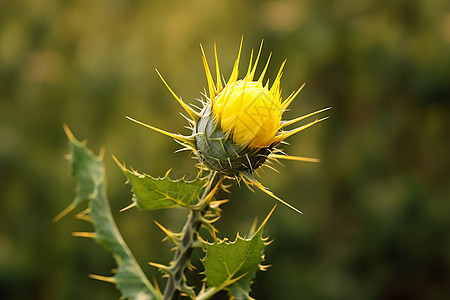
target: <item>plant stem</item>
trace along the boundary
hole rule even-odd
[[[188,287],[186,283],[185,272],[190,264],[190,259],[195,245],[198,240],[198,232],[204,220],[203,216],[209,208],[209,203],[206,203],[198,209],[192,209],[185,224],[181,233],[181,237],[178,241],[177,248],[172,261],[168,268],[165,270],[168,272],[169,278],[164,291],[164,300],[174,300],[179,299],[181,291],[194,296],[192,289]],[[200,204],[202,204],[207,198],[217,182],[217,178],[216,173],[213,173],[199,201]]]
[[[182,237],[178,246],[171,264],[168,270],[169,278],[164,293],[164,300],[178,299],[180,294],[180,289],[185,289],[185,281],[184,274],[190,262],[190,258],[193,250],[192,244],[197,240],[196,234],[201,225],[201,215],[200,211],[194,211],[194,210],[189,213],[188,219],[182,231]]]
[[[222,290],[224,288],[221,286],[217,287],[213,287],[209,288],[206,290],[199,293],[196,299],[197,300],[203,300],[211,298],[214,295]]]

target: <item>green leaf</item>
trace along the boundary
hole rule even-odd
[[[140,210],[155,210],[173,207],[190,207],[195,205],[202,192],[207,181],[199,176],[190,182],[184,179],[174,180],[170,179],[169,176],[170,171],[162,178],[155,178],[149,175],[139,173],[133,170],[129,170],[126,168],[116,160],[117,163],[124,173],[133,187],[133,206],[137,206]]]
[[[92,237],[96,240],[110,252],[112,253],[118,265],[118,269],[113,277],[93,276],[91,277],[115,283],[117,287],[121,292],[123,298],[130,299],[162,299],[161,295],[148,280],[139,266],[117,228],[110,209],[106,194],[105,171],[104,169],[102,155],[96,156],[86,147],[86,143],[77,141],[66,126],[65,130],[70,142],[71,152],[69,158],[71,164],[72,174],[77,181],[76,196],[71,205],[63,213],[63,215],[85,201],[89,201],[89,208],[86,214],[80,214],[80,218],[93,222],[95,230],[94,234],[86,233],[75,233],[74,235]],[[56,218],[61,218],[61,214]]]
[[[254,278],[257,270],[263,269],[260,265],[264,258],[263,251],[268,243],[266,238],[262,237],[263,228],[274,210],[272,210],[258,229],[250,238],[242,238],[238,234],[234,242],[230,242],[227,238],[206,245],[206,256],[203,261],[203,264],[205,269],[206,281],[208,288],[218,291],[224,289],[228,291],[235,299],[251,299],[249,295],[251,282]]]

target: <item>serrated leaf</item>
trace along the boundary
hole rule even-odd
[[[202,193],[207,180],[205,180],[199,176],[190,182],[184,179],[175,180],[169,179],[169,172],[162,178],[155,178],[146,174],[141,174],[133,170],[129,170],[116,161],[126,176],[133,187],[133,199],[135,206],[142,210],[155,210],[173,207],[189,207],[196,204],[198,198]]]
[[[77,182],[76,197],[69,208],[74,208],[84,201],[89,201],[89,219],[92,220],[95,230],[93,237],[103,246],[112,253],[118,265],[118,268],[115,275],[108,280],[115,283],[117,287],[121,292],[123,298],[130,299],[162,299],[161,295],[148,280],[134,258],[131,252],[119,232],[112,216],[106,194],[105,172],[103,164],[102,155],[96,156],[86,147],[86,143],[81,143],[75,139],[69,129],[65,127],[70,143],[71,151],[70,158],[72,173]],[[101,276],[92,276],[95,278],[101,278]]]
[[[256,273],[260,268],[260,265],[264,258],[263,251],[267,244],[267,238],[262,237],[263,228],[273,211],[272,210],[256,232],[249,238],[243,238],[237,235],[235,241],[231,242],[227,239],[219,240],[206,246],[206,256],[203,263],[205,269],[206,281],[208,288],[225,289],[236,299],[251,299],[249,295],[251,282],[254,278]]]

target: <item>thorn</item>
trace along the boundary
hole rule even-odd
[[[153,284],[156,290],[161,294],[162,294],[162,292],[157,281],[155,277],[153,277]]]
[[[138,124],[170,137],[171,137],[182,142],[189,143],[187,144],[192,144],[192,147],[194,147],[194,138],[191,136],[185,136],[178,134],[171,133],[167,131],[160,129],[144,123],[136,120],[130,117],[126,116],[126,118]]]
[[[198,269],[194,266],[195,265],[189,264],[187,268],[187,269],[191,271],[196,270]]]
[[[316,158],[301,157],[295,156],[286,155],[274,154],[270,154],[270,158],[282,159],[289,160],[307,162],[312,162],[316,163],[320,162],[320,160]]]
[[[119,162],[119,161],[112,153],[111,155],[112,157],[115,162],[119,167],[121,170],[126,171],[125,165],[123,162],[123,164]]]
[[[94,279],[107,282],[115,284],[116,282],[117,281],[113,278],[115,277],[108,277],[99,275],[89,274],[88,276],[93,279]]]
[[[154,222],[165,234],[169,236],[173,236],[173,233],[158,222],[155,219]]]
[[[62,211],[56,216],[53,218],[53,222],[57,222],[72,211],[76,206],[72,203]]]
[[[259,267],[260,271],[264,271],[262,272],[269,270],[267,269],[273,266],[271,265],[259,265]]]
[[[221,185],[221,189],[227,193],[231,193],[229,190],[230,187],[232,187],[232,184],[226,184],[222,183]]]
[[[137,206],[136,202],[134,202],[129,205],[121,209],[119,212],[123,212],[132,208],[137,207]]]
[[[280,142],[295,134],[308,128],[312,126],[329,118],[330,117],[323,117],[325,118],[318,119],[292,130],[286,131],[281,133],[281,134],[276,136],[276,140],[279,142]]]
[[[148,264],[161,270],[166,271],[167,271],[168,267],[164,265],[158,263],[148,262]]]
[[[206,196],[204,199],[204,202],[209,203],[213,198],[220,186],[220,184],[222,180],[222,178],[221,177],[214,187]]]
[[[106,153],[105,147],[101,147],[103,148],[100,148],[99,155],[98,153],[97,157],[99,160],[103,160],[104,159],[105,151]]]
[[[94,238],[95,238],[95,233],[93,232],[74,232],[73,231],[72,236],[77,237]]]
[[[178,97],[175,93],[169,86],[160,73],[156,68],[156,71],[158,75],[166,87],[170,92],[172,95],[185,110],[189,115],[192,119],[192,120],[197,121],[200,117],[199,113],[198,113],[186,104],[182,99]]]
[[[154,222],[166,235],[166,238],[163,240],[169,239],[175,244],[177,244],[176,234],[174,233],[170,230],[166,228],[158,222],[155,219]]]
[[[269,241],[264,243],[265,246],[267,246],[271,244],[273,244],[271,243],[275,240],[273,239]]]
[[[209,206],[212,208],[219,208],[219,206],[228,202],[229,202],[229,199],[225,199],[223,200],[219,200],[211,201]]]
[[[63,129],[65,132],[65,133],[69,140],[76,140],[73,134],[66,123],[63,123],[62,125]]]
[[[90,223],[93,223],[93,220],[91,216],[87,214],[83,213],[80,213],[76,215],[76,218],[80,220],[83,220]]]
[[[297,118],[287,121],[282,121],[281,123],[281,127],[285,127],[312,116],[320,113],[331,109],[333,107],[329,107],[322,109]]]
[[[296,212],[300,214],[304,214],[301,211],[285,201],[280,198],[273,193],[256,180],[254,179],[253,179],[247,175],[246,178],[252,184],[256,185],[260,190],[273,198],[286,206],[290,208]],[[272,213],[271,211],[270,215]]]
[[[255,218],[253,222],[249,231],[249,235],[248,233],[249,236],[253,236],[256,231],[258,218]]]
[[[193,242],[192,243],[191,247],[194,248],[201,248],[205,247],[205,246],[207,242],[203,240],[204,239],[199,237],[198,240],[197,240]]]
[[[90,208],[86,208],[86,209],[78,213],[75,217],[78,219],[86,221],[91,223],[93,222],[91,217],[89,216]]]
[[[261,226],[261,227],[265,226],[265,225],[273,213],[275,209],[277,206],[277,205],[276,203],[269,213],[262,223]]]

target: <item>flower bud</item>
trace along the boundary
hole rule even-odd
[[[225,133],[217,122],[209,107],[206,107],[203,112],[194,129],[195,140],[198,159],[210,169],[229,176],[235,176],[243,172],[251,174],[256,169],[264,163],[270,152],[271,146],[252,149],[244,144],[237,144]]]
[[[282,120],[282,115],[304,86],[304,84],[296,91],[290,94],[286,99],[282,100],[280,83],[285,62],[283,62],[270,88],[262,83],[270,60],[270,56],[258,79],[254,79],[256,68],[260,57],[262,44],[253,64],[253,52],[252,52],[248,69],[244,78],[238,81],[238,69],[242,46],[242,39],[238,55],[231,74],[225,86],[220,72],[216,49],[214,47],[216,74],[217,81],[215,83],[202,47],[202,57],[208,84],[208,94],[200,112],[194,109],[177,96],[158,72],[163,82],[171,93],[191,118],[189,122],[193,130],[192,135],[186,136],[169,132],[135,120],[130,118],[132,121],[173,138],[186,147],[182,150],[190,150],[194,152],[203,166],[209,169],[238,180],[242,179],[246,184],[254,185],[280,202],[300,213],[296,208],[277,197],[260,183],[252,176],[254,171],[262,165],[269,158],[313,162],[317,163],[318,159],[286,155],[276,146],[289,137],[328,118],[315,119],[315,120],[293,129],[287,130],[289,126],[330,109],[330,107],[319,110],[291,120]]]

